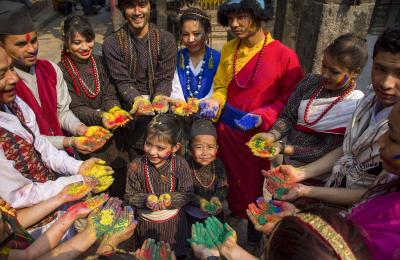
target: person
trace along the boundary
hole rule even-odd
[[[121,102],[124,109],[129,110],[134,107],[137,117],[131,125],[135,130],[132,137],[135,147],[140,154],[143,154],[144,135],[153,111],[145,112],[141,109],[148,105],[150,101],[156,98],[156,100],[163,99],[165,104],[171,92],[171,87],[176,61],[176,43],[173,35],[149,23],[149,19],[151,10],[151,2],[148,0],[119,0],[118,6],[127,21],[125,25],[105,39],[103,45],[102,49],[108,71],[118,91]]]
[[[171,98],[186,101],[190,98],[204,99],[211,96],[212,92],[213,80],[219,63],[220,53],[207,45],[211,31],[211,20],[205,12],[197,8],[190,8],[183,11],[180,20],[180,37],[181,43],[187,48],[179,49],[177,56],[177,63],[172,86]]]
[[[369,251],[362,235],[362,230],[350,221],[344,218],[336,212],[322,207],[317,207],[296,214],[292,216],[286,216],[281,219],[272,231],[267,241],[260,259],[352,259],[370,259]],[[200,259],[214,258],[221,256],[229,260],[236,260],[245,259],[254,260],[259,258],[249,253],[237,244],[237,236],[235,231],[229,225],[220,223],[215,217],[207,219],[206,227],[197,225],[197,229],[192,233],[191,245],[195,255]],[[211,236],[211,243],[207,243],[207,236]],[[216,235],[220,235],[222,239],[215,239]]]
[[[23,217],[5,201],[0,199],[0,212],[1,214],[0,225],[3,229],[0,229],[0,256],[5,259],[74,259],[87,250],[97,241],[98,237],[102,239],[97,250],[98,254],[102,254],[106,252],[107,248],[105,242],[110,246],[116,246],[128,238],[133,234],[136,224],[128,214],[121,214],[117,221],[127,221],[127,225],[121,230],[112,234],[102,234],[95,220],[99,213],[92,213],[89,217],[89,221],[87,227],[81,232],[68,241],[60,243],[60,239],[67,229],[73,224],[75,220],[86,217],[90,213],[101,207],[101,205],[107,201],[109,197],[100,195],[86,201],[78,203],[68,208],[65,214],[42,236],[35,240],[29,235],[19,221],[27,219],[27,213],[36,217],[40,215],[49,214],[54,208],[51,201],[46,201],[23,210],[27,212]],[[53,199],[51,200],[60,200],[65,194]],[[88,207],[89,200],[93,203]],[[108,205],[112,205],[109,201]],[[104,207],[109,209],[109,206]],[[108,200],[113,201],[113,199]]]
[[[137,209],[138,228],[136,237],[139,245],[143,243],[145,239],[152,238],[169,243],[174,251],[177,257],[187,255],[189,250],[186,240],[189,234],[185,213],[182,209],[190,200],[193,192],[193,185],[188,164],[183,158],[174,154],[179,150],[180,146],[179,142],[182,132],[178,119],[174,115],[168,114],[162,114],[154,117],[148,126],[144,148],[146,154],[137,158],[129,165],[125,199],[126,203]]]
[[[81,158],[86,158],[93,156],[104,160],[115,170],[114,181],[110,188],[109,192],[110,196],[117,197],[123,199],[126,183],[127,165],[129,161],[129,155],[130,149],[128,136],[132,133],[129,128],[121,128],[122,125],[113,123],[114,114],[118,114],[127,121],[132,119],[131,115],[122,109],[116,93],[116,90],[110,81],[102,62],[101,57],[92,54],[92,49],[94,45],[95,34],[89,21],[85,17],[73,15],[69,17],[64,21],[62,29],[64,45],[64,49],[61,56],[61,61],[58,65],[62,70],[71,98],[70,110],[87,126],[101,126],[113,130],[113,137],[100,149],[87,155],[81,154]]]
[[[194,194],[190,204],[186,208],[186,212],[188,216],[189,225],[199,221],[203,220],[210,215],[215,215],[221,220],[223,220],[223,215],[222,206],[228,192],[228,186],[224,166],[221,160],[216,157],[218,148],[217,141],[217,136],[216,129],[210,121],[202,119],[195,121],[191,129],[190,139],[191,155],[190,159],[188,161],[191,171],[194,189]]]
[[[285,107],[277,120],[269,132],[256,135],[267,143],[278,148],[273,156],[280,153],[284,153],[284,163],[296,166],[301,166],[314,161],[320,158],[327,153],[341,146],[343,142],[345,131],[358,102],[364,95],[362,91],[356,89],[356,80],[366,62],[368,57],[366,45],[366,41],[351,33],[347,33],[336,38],[325,50],[320,74],[308,74],[299,84],[295,91],[290,97]],[[287,136],[286,144],[276,145],[276,142]]]
[[[13,67],[11,58],[0,45],[0,145],[0,166],[3,172],[0,177],[1,184],[0,191],[0,196],[14,208],[19,209],[34,205],[53,197],[69,184],[83,182],[87,183],[93,180],[87,174],[94,166],[98,167],[99,173],[106,175],[112,174],[112,170],[109,166],[98,165],[99,159],[93,158],[83,162],[76,160],[63,151],[56,149],[44,136],[40,135],[33,110],[16,95],[16,85],[19,80]],[[57,214],[50,216],[30,230],[38,235],[45,231],[56,220]]]
[[[246,144],[256,133],[268,130],[274,123],[303,74],[296,53],[288,48],[278,41],[273,39],[271,33],[262,31],[262,22],[272,19],[273,7],[269,0],[267,4],[262,0],[230,0],[220,5],[218,12],[218,20],[221,25],[230,27],[236,38],[226,43],[222,49],[220,63],[214,81],[214,91],[212,97],[202,102],[200,114],[207,118],[218,119],[217,127],[219,151],[219,156],[226,166],[229,188],[229,192],[227,197],[228,205],[234,216],[246,218],[246,206],[262,194],[263,178],[259,171],[270,167],[270,162],[252,155]],[[247,239],[254,244],[260,240],[261,236],[256,235]],[[255,233],[252,225],[247,225],[251,234]]]
[[[298,169],[288,165],[279,166],[278,170],[286,174],[288,182],[295,183],[332,171],[326,186],[339,187],[344,187],[348,189],[333,189],[329,187],[319,187],[297,184],[281,199],[288,200],[294,200],[300,197],[312,198],[335,204],[351,205],[356,202],[363,193],[376,181],[377,177],[383,170],[381,157],[379,155],[379,138],[389,129],[388,122],[388,117],[395,103],[400,99],[400,77],[396,74],[400,67],[400,31],[400,27],[394,26],[386,29],[378,38],[374,46],[373,61],[371,75],[372,83],[367,90],[365,97],[359,103],[346,131],[343,148],[337,149],[322,157],[318,160]],[[264,173],[269,176],[271,173]]]
[[[50,61],[38,59],[38,37],[28,10],[22,4],[6,1],[0,1],[0,9],[3,10],[0,16],[0,22],[2,25],[0,29],[0,43],[10,55],[13,59],[14,65],[18,75],[21,80],[18,82],[16,90],[19,97],[27,103],[34,112],[41,134],[46,136],[57,149],[63,149],[73,147],[83,153],[93,152],[96,147],[90,147],[81,142],[77,138],[65,136],[64,131],[69,134],[83,136],[87,128],[71,111],[69,107],[71,99],[61,71],[58,66]],[[70,149],[67,150],[72,153]]]

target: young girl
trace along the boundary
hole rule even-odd
[[[221,160],[216,158],[218,147],[216,129],[210,121],[202,119],[199,119],[193,123],[190,135],[190,146],[191,156],[188,161],[191,170],[194,188],[194,194],[190,205],[186,207],[186,213],[187,211],[190,226],[195,222],[200,221],[211,215],[216,215],[219,219],[223,220],[222,204],[226,197],[228,190],[228,186],[224,166]]]
[[[67,18],[62,29],[63,33],[64,48],[59,66],[63,72],[64,78],[67,84],[71,98],[70,108],[77,117],[88,126],[101,126],[113,130],[113,138],[106,143],[102,148],[91,155],[105,160],[115,171],[114,177],[115,179],[109,191],[111,196],[116,196],[123,198],[126,179],[127,165],[129,161],[128,153],[129,147],[126,136],[129,136],[130,130],[127,128],[118,128],[119,124],[112,124],[112,119],[113,115],[120,114],[122,118],[131,119],[131,115],[120,108],[120,103],[117,96],[115,87],[112,85],[101,61],[101,57],[92,54],[92,49],[94,45],[95,34],[88,20],[81,16],[74,15]]]
[[[342,145],[347,124],[350,120],[355,109],[358,100],[364,96],[362,92],[355,89],[356,85],[355,81],[367,60],[367,54],[366,41],[352,34],[344,34],[335,39],[325,50],[320,75],[314,74],[309,74],[301,81],[274,125],[269,132],[259,134],[266,142],[271,144],[287,137],[286,145],[273,145],[279,148],[275,152],[284,154],[284,163],[299,166],[315,161],[332,150]]]
[[[177,256],[182,256],[187,254],[189,249],[186,241],[189,231],[184,210],[180,209],[188,203],[193,192],[193,185],[188,164],[182,157],[175,155],[181,146],[180,141],[182,130],[180,126],[179,121],[174,115],[168,114],[162,114],[153,118],[148,127],[144,147],[145,155],[136,158],[129,166],[125,198],[126,202],[137,209],[138,228],[137,233],[137,242],[140,246],[147,238],[151,238],[170,243]]]

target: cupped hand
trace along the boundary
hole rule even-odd
[[[98,178],[105,176],[110,175],[114,173],[113,169],[109,166],[106,165],[105,161],[102,160],[97,158],[90,158],[82,163],[79,169],[78,174],[80,174],[84,176],[88,176]]]
[[[292,201],[294,201],[303,196],[306,191],[308,187],[308,186],[299,183],[297,184],[291,188],[289,190],[286,194],[282,196],[281,200]]]
[[[153,98],[152,106],[155,112],[160,113],[164,113],[168,112],[169,108],[169,102],[172,100],[168,97],[163,95],[159,95]]]
[[[94,178],[85,178],[85,182],[72,183],[64,187],[62,191],[58,195],[63,201],[65,203],[79,200],[80,199],[87,195],[90,191],[94,189],[94,188],[97,184],[97,180]]]
[[[129,113],[132,115],[140,116],[141,115],[155,115],[154,110],[150,101],[147,99],[141,96],[135,98],[131,111]]]
[[[305,172],[304,172],[303,168],[297,168],[291,165],[281,165],[277,167],[276,168],[265,171],[263,169],[262,174],[266,177],[270,177],[274,175],[274,171],[278,171],[282,173],[284,177],[283,181],[289,184],[293,183],[297,183],[305,180],[306,178]]]
[[[200,110],[200,116],[201,116],[206,119],[211,120],[216,118],[217,116],[220,105],[218,101],[217,100],[212,98],[208,98],[200,102],[199,106]]]

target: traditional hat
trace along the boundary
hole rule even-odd
[[[24,4],[10,1],[0,1],[0,35],[20,35],[35,31],[35,30],[31,16],[28,10]]]
[[[257,20],[267,21],[272,19],[273,15],[273,11],[272,0],[227,0],[225,3],[221,4],[218,10],[218,22],[224,26],[228,26],[228,14],[233,13],[237,13],[245,11],[251,12]]]
[[[217,137],[217,135],[216,130],[212,123],[208,120],[202,119],[198,119],[193,123],[190,134],[190,139],[192,139],[197,136],[200,135],[210,135],[215,137],[216,139]]]

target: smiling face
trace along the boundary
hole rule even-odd
[[[30,67],[36,64],[37,60],[38,50],[38,42],[37,33],[35,31],[22,35],[7,35],[4,40],[4,48],[9,54],[13,60],[15,65],[18,67]]]
[[[228,24],[232,32],[236,37],[240,39],[244,39],[254,35],[257,30],[257,27],[253,17],[251,13],[247,12],[244,12],[240,13],[232,13],[228,15]]]
[[[135,31],[139,32],[143,30],[145,30],[147,34],[148,29],[148,23],[150,16],[151,6],[149,1],[139,1],[129,4],[127,4],[123,7],[126,19],[130,25]]]
[[[196,135],[191,141],[191,154],[194,161],[203,166],[209,165],[209,164],[213,162],[216,158],[218,147],[217,142],[215,137],[211,135]]]
[[[145,142],[144,147],[144,151],[149,159],[150,162],[157,168],[161,167],[172,154],[178,151],[180,147],[180,143],[173,145],[166,141],[166,138],[160,138],[160,136],[152,135],[148,135]]]
[[[18,81],[19,80],[17,75],[12,64],[12,59],[2,47],[0,47],[0,104],[8,104],[14,101],[16,96],[15,86]]]
[[[386,106],[390,106],[394,104],[399,100],[400,94],[400,53],[394,54],[390,52],[381,51],[374,56],[373,64],[371,74],[372,83],[377,97],[379,99],[380,103]]]
[[[334,59],[327,53],[325,53],[322,62],[321,74],[323,78],[323,85],[325,89],[334,90],[340,90],[351,81],[354,76],[348,69],[342,66]]]
[[[188,49],[189,53],[195,53],[199,51],[203,48],[204,48],[207,36],[204,28],[200,22],[195,20],[188,20],[183,23],[181,31],[182,31],[182,35],[181,37],[182,43]]]
[[[383,161],[383,166],[386,171],[390,173],[396,174],[400,176],[400,115],[400,104],[398,101],[393,108],[389,117],[389,129],[384,135],[380,137],[379,141],[380,149],[380,156]]]
[[[78,60],[85,60],[89,59],[90,55],[91,55],[94,44],[94,39],[90,40],[89,40],[85,38],[80,34],[78,33],[77,32],[68,44],[67,49],[73,59]]]

